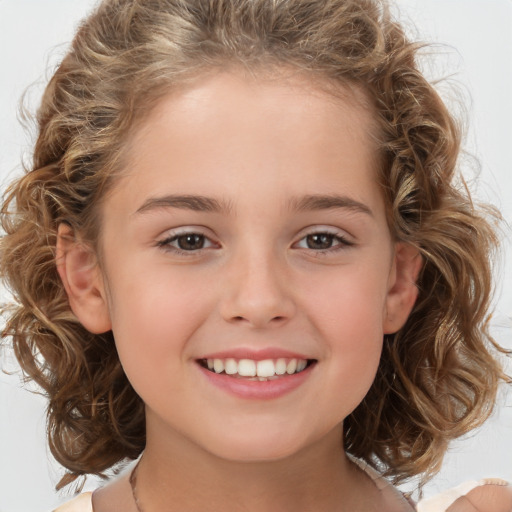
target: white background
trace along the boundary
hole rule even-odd
[[[512,226],[512,160],[509,155],[512,149],[512,0],[400,0],[401,20],[417,25],[410,28],[412,35],[426,41],[435,41],[443,45],[434,45],[430,51],[439,55],[424,69],[435,79],[449,77],[448,84],[440,86],[445,99],[455,106],[462,99],[467,111],[468,131],[465,147],[482,164],[476,193],[479,197],[500,207],[508,223]],[[35,104],[52,68],[63,54],[79,19],[95,4],[92,0],[0,0],[0,178],[2,185],[18,172],[21,158],[30,154],[30,146],[34,136],[22,129],[17,118],[17,110],[21,94],[32,84],[28,97]],[[47,511],[66,497],[52,492],[61,471],[47,453],[44,430],[44,399],[20,388],[19,377],[0,375],[0,512]],[[425,494],[429,495],[469,479],[490,476],[512,479],[512,393],[503,393],[497,413],[481,431],[453,445],[440,474],[426,487]],[[512,348],[512,253],[511,232],[509,227],[505,232],[503,264],[496,272],[499,285],[496,303],[497,309],[492,324],[495,335],[502,344]],[[467,177],[472,181],[475,173],[475,165],[468,159]],[[7,355],[2,354],[2,366],[13,367]]]

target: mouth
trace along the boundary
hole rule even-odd
[[[300,373],[316,363],[316,359],[283,358],[258,360],[248,359],[222,358],[209,358],[207,359],[198,359],[198,364],[212,373],[225,375],[236,379],[240,379],[252,381],[269,381],[281,379]]]

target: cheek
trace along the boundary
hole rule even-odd
[[[328,368],[330,380],[335,383],[333,391],[336,396],[351,409],[355,408],[365,395],[373,382],[379,364],[383,341],[383,322],[387,284],[386,274],[380,271],[372,272],[367,265],[360,268],[338,269],[336,276],[328,277],[316,288],[323,293],[314,292],[314,288],[308,289],[304,295],[309,297],[309,306],[305,309],[310,311],[310,320],[321,335],[328,358],[331,362]],[[347,414],[351,411],[343,411]]]
[[[388,269],[384,264],[369,265],[362,263],[334,269],[306,282],[301,295],[307,303],[303,309],[310,312],[318,329],[325,333],[329,339],[339,337],[341,343],[364,344],[365,339],[371,340],[382,337],[388,282]]]
[[[112,329],[121,361],[129,378],[133,375],[151,375],[163,371],[174,371],[187,357],[187,342],[204,319],[207,313],[204,285],[201,280],[160,271],[155,273],[147,269],[120,276],[112,275],[113,290],[110,301],[111,311]],[[204,297],[200,302],[197,297]]]

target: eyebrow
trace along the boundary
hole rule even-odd
[[[199,195],[167,195],[159,197],[153,197],[146,200],[141,207],[137,209],[136,213],[143,213],[157,209],[164,208],[177,208],[200,212],[223,213],[229,212],[232,208],[229,202]]]
[[[174,208],[183,209],[200,212],[219,213],[228,213],[233,210],[230,202],[200,195],[166,195],[159,197],[152,197],[146,200],[141,207],[136,210],[136,213],[143,213],[157,209],[164,208]],[[371,209],[366,205],[347,196],[331,195],[308,195],[296,198],[292,198],[289,203],[289,208],[293,211],[298,212],[333,209],[345,209],[373,216]]]
[[[371,209],[366,205],[347,196],[331,195],[307,195],[299,198],[295,198],[290,201],[290,208],[294,211],[298,212],[309,211],[335,209],[345,209],[353,211],[357,213],[361,213],[373,216]]]

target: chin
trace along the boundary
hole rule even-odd
[[[274,430],[264,426],[257,428],[251,428],[233,433],[232,435],[226,436],[227,431],[224,431],[222,436],[215,436],[217,439],[211,439],[209,443],[208,451],[214,455],[224,460],[243,463],[262,462],[269,462],[281,460],[295,455],[307,446],[311,444],[311,440],[302,435],[295,434],[288,429],[284,427]]]

